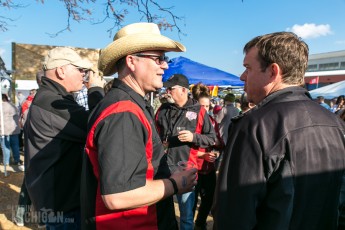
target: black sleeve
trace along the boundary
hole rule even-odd
[[[88,102],[89,110],[91,111],[98,103],[104,96],[104,89],[100,87],[90,87],[92,88],[88,89]]]
[[[147,161],[146,154],[146,144],[148,137],[148,133],[146,129],[139,119],[132,113],[127,112],[113,114],[107,117],[97,125],[94,140],[97,145],[98,151],[98,158],[100,175],[101,191],[103,195],[123,192],[135,189],[144,186],[146,182]]]

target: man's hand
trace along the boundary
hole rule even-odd
[[[89,72],[89,81],[84,83],[86,84],[85,85],[88,89],[92,87],[101,87],[103,88],[106,83],[106,81],[99,76],[98,72],[93,72],[95,71],[91,70]]]
[[[193,169],[182,171],[177,171],[171,175],[171,179],[172,177],[176,182],[178,189],[178,194],[182,194],[194,190],[196,185],[197,185],[197,169],[195,168],[191,168]]]
[[[181,130],[183,131],[179,131],[178,135],[178,139],[182,142],[192,142],[193,140],[193,133],[191,131],[187,130]]]
[[[213,152],[208,152],[203,155],[203,159],[207,161],[208,162],[215,162],[215,161],[217,158],[216,154]]]

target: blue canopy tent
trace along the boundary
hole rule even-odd
[[[176,58],[171,59],[168,63],[169,69],[165,70],[163,77],[163,82],[167,81],[170,76],[177,73],[185,75],[189,80],[189,84],[196,84],[200,82],[206,85],[216,86],[226,86],[228,87],[233,86],[242,87],[244,84],[244,82],[240,80],[238,76],[225,72],[216,68],[210,67],[200,63],[196,62],[181,56]]]

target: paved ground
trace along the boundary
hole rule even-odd
[[[24,174],[19,170],[17,166],[10,167],[12,166],[7,167],[8,174],[7,178],[4,175],[4,169],[3,165],[0,165],[0,225],[0,230],[24,230],[31,229],[35,230],[38,229],[37,224],[27,224],[23,227],[18,227],[14,224],[13,224],[12,220],[16,206],[18,202],[18,198]],[[213,220],[210,215],[207,220],[208,225],[208,229],[212,229],[213,225]],[[177,220],[179,221],[179,213],[177,204],[175,202],[175,208],[177,216]]]

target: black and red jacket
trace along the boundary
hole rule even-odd
[[[141,96],[119,80],[115,79],[113,87],[107,94],[91,115],[88,127],[88,134],[83,162],[82,179],[82,229],[177,229],[172,197],[165,199],[157,204],[128,210],[111,210],[107,209],[102,199],[102,195],[119,193],[129,191],[144,186],[147,180],[166,178],[170,176],[162,145],[154,125],[152,108],[147,104]]]
[[[216,134],[208,115],[207,112],[196,100],[189,98],[187,102],[183,107],[179,107],[174,104],[168,103],[163,104],[158,110],[155,117],[156,124],[159,135],[162,141],[168,141],[168,146],[167,157],[168,165],[175,165],[180,161],[192,161],[198,168],[202,167],[197,164],[197,153],[200,149],[202,152],[206,148],[214,145],[216,138]],[[179,126],[183,127],[195,134],[192,142],[183,142],[179,141],[177,127]]]

